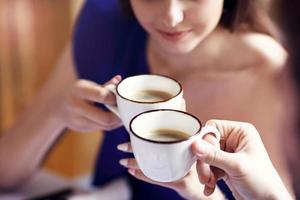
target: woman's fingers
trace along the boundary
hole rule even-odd
[[[118,150],[129,153],[132,153],[132,148],[131,143],[122,143],[124,144],[119,144],[117,147]]]
[[[173,182],[167,183],[159,182],[152,180],[145,176],[141,170],[139,169],[132,169],[132,168],[128,170],[129,175],[130,174],[136,178],[143,181],[148,183],[157,185],[170,188],[176,189]]]
[[[146,177],[140,169],[137,164],[136,160],[133,158],[124,158],[126,159],[122,159],[119,161],[120,165],[124,166],[124,167],[128,168],[128,172],[133,176],[140,180],[142,180],[150,183],[157,184],[156,182]]]
[[[210,134],[206,134],[203,138],[203,140],[207,141],[209,143],[218,148],[220,148],[220,144],[216,137],[215,138],[214,134],[208,133]]]
[[[174,182],[166,183],[159,182],[152,180],[144,175],[143,173],[138,166],[138,165],[135,159],[133,158],[129,158],[125,159],[122,159],[119,161],[120,165],[124,166],[124,167],[128,168],[128,172],[133,176],[138,179],[149,183],[158,185],[171,188],[174,188]]]
[[[205,184],[206,184],[210,181],[211,177],[211,173],[210,166],[207,164],[199,160],[198,160],[196,165],[197,173],[198,171],[198,176],[200,183]]]
[[[78,115],[80,115],[95,122],[96,123],[104,130],[110,130],[118,127],[122,125],[122,123],[119,117],[118,117],[114,114],[113,113],[104,111],[89,103],[81,100],[73,100],[78,102],[73,102],[71,106],[72,111],[76,113]]]
[[[114,77],[109,81],[103,85],[103,88],[107,90],[109,90],[106,87],[106,86],[111,84],[116,85],[122,80],[122,77],[119,75],[118,75]],[[105,98],[104,101],[106,102],[103,102],[110,105],[114,105],[116,104],[115,102],[116,100],[114,99],[116,99],[114,94],[111,92],[109,92]]]
[[[66,95],[61,105],[60,109],[62,113],[63,119],[67,127],[80,131],[88,131],[96,129],[107,130],[111,130],[120,127],[122,124],[121,120],[114,114],[103,110],[94,105],[94,103],[110,104],[115,105],[115,97],[113,93],[103,86],[88,80],[78,80],[72,90],[68,93]],[[116,84],[121,81],[121,76],[115,76],[109,81],[105,84]]]
[[[121,75],[117,75],[112,78],[110,79],[112,80],[110,80],[103,85],[105,86],[110,84],[114,84],[115,85],[119,83],[122,79]]]
[[[161,183],[154,181],[145,176],[141,170],[139,169],[130,169],[128,170],[129,174],[131,174],[133,176],[138,179],[152,184],[161,185]]]
[[[110,91],[99,85],[91,81],[85,80],[81,80],[77,82],[73,92],[75,96],[77,96],[82,99],[85,100],[87,100],[91,102],[106,103],[105,100],[108,99],[112,99],[107,97],[107,96],[112,95]]]
[[[82,115],[91,120],[97,123],[103,127],[103,129],[108,130],[118,127],[122,125],[122,122],[120,118],[113,113],[111,112],[107,112],[98,108],[93,105],[86,103],[83,104],[83,105],[79,107],[79,111]]]
[[[205,185],[203,193],[207,196],[211,195],[214,191],[216,187],[217,182],[217,178],[210,168],[210,166],[203,162],[199,160],[198,162],[197,160],[197,167],[196,165],[199,180],[200,182],[201,183]]]
[[[77,82],[73,92],[75,95],[80,97],[81,99],[86,100],[93,102],[103,103],[113,105],[115,105],[115,97],[113,93],[104,87],[95,83],[91,81],[85,80],[81,80]],[[121,80],[121,76],[118,75],[114,77],[104,85],[110,84],[114,84],[115,86]]]
[[[198,160],[196,166],[196,167],[198,174],[199,181],[203,184],[205,184],[212,188],[214,188],[216,183],[216,181],[213,173],[210,166],[204,162],[200,160]],[[220,147],[219,142],[215,137],[215,136],[211,134],[208,134],[204,136],[203,139],[211,144],[216,147]]]
[[[210,196],[213,192],[214,194],[215,188],[216,187],[210,187],[206,185],[205,186],[203,193],[207,196]]]
[[[101,130],[101,126],[98,124],[90,120],[80,116],[79,116],[71,118],[71,122],[69,128],[71,128],[71,129],[83,132],[90,131],[97,131]]]
[[[121,165],[127,168],[134,169],[139,169],[138,165],[135,159],[133,158],[127,158],[125,159],[121,159],[119,162]]]

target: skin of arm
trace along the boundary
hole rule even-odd
[[[11,189],[24,182],[36,169],[41,163],[45,155],[56,140],[60,135],[65,127],[64,123],[60,118],[59,104],[61,96],[65,93],[66,90],[70,89],[76,80],[76,73],[75,73],[71,57],[71,50],[69,45],[59,59],[58,63],[49,79],[32,101],[25,109],[23,113],[12,127],[3,133],[1,134],[0,141],[0,189]]]
[[[71,52],[71,45],[69,45],[62,55],[53,73],[37,95],[36,95],[20,117],[16,122],[15,125],[2,134],[0,138],[0,188],[5,189],[13,189],[23,183],[39,167],[48,151],[59,137],[64,129],[68,128],[77,131],[83,132],[101,130],[109,130],[122,126],[121,120],[111,112],[107,112],[95,106],[94,103],[98,103],[115,105],[115,97],[105,86],[108,84],[116,84],[122,79],[118,75],[114,77],[104,85],[100,85],[94,82],[77,78]]]
[[[214,174],[215,180],[222,177],[228,185],[236,199],[265,199],[267,200],[292,199],[291,195],[290,195],[273,165],[261,140],[259,133],[253,125],[248,123],[219,120],[211,120],[206,123],[208,125],[216,126],[221,134],[221,149],[215,147],[203,140],[199,140],[194,143],[192,147],[194,154],[201,160],[214,166]],[[199,169],[198,173],[203,173]],[[199,177],[200,181],[203,178]]]

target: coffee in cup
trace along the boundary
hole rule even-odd
[[[144,138],[157,141],[174,141],[183,140],[189,137],[190,136],[189,134],[179,130],[173,129],[166,129],[160,128],[162,129],[156,129],[151,131],[151,132],[144,134]]]
[[[170,99],[174,96],[170,93],[165,91],[159,90],[153,90],[147,89],[145,90],[140,90],[136,91],[131,94],[128,94],[128,98],[129,98],[135,101],[144,102],[156,102],[165,101]]]

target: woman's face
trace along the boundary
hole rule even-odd
[[[158,47],[167,52],[175,54],[185,54],[190,52],[204,39],[213,31],[218,24],[222,13],[224,0],[130,0],[132,8],[136,17],[141,25],[148,33],[151,40]]]

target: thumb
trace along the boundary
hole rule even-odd
[[[115,97],[113,93],[108,91],[107,95],[105,97],[104,102],[110,105],[114,105],[115,103]],[[119,75],[117,75],[115,76],[107,82],[104,85],[104,87],[108,85],[116,85],[121,81],[122,77]]]
[[[109,80],[109,81],[104,84],[104,86],[111,84],[116,85],[122,80],[122,77],[119,75],[117,75],[115,76]]]
[[[203,140],[198,140],[194,142],[192,146],[192,150],[194,154],[198,159],[207,163],[211,165],[219,168],[227,172],[231,172],[235,170],[234,169],[238,161],[234,155],[234,153],[230,153],[223,151],[207,142]]]

